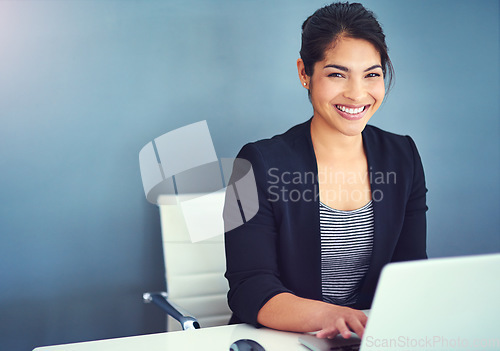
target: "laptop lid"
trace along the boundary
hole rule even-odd
[[[496,350],[500,349],[500,330],[498,323],[500,316],[500,254],[488,254],[447,258],[440,258],[388,264],[383,270],[378,284],[368,322],[361,345],[361,351],[376,350],[454,350],[467,349]]]

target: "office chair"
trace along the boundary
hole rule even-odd
[[[228,323],[231,313],[227,303],[228,284],[223,275],[225,271],[224,232],[222,214],[224,203],[224,169],[230,167],[220,163],[217,158],[206,122],[203,121],[186,126],[165,134],[148,143],[139,153],[141,175],[147,201],[159,206],[167,288],[165,292],[148,292],[142,295],[144,302],[158,304],[167,314],[167,331],[224,325]]]

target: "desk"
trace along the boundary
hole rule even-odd
[[[298,338],[300,334],[296,333],[278,331],[265,328],[258,328],[245,324],[238,324],[216,327],[138,336],[70,344],[42,347],[37,348],[33,351],[151,351],[195,351],[199,350],[208,351],[228,351],[231,344],[235,341],[241,339],[252,339],[258,342],[268,351],[302,351],[309,350],[298,342]]]

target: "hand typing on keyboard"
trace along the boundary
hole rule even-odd
[[[317,337],[322,338],[332,338],[339,334],[346,339],[351,337],[351,331],[355,332],[359,337],[363,337],[364,330],[368,319],[366,315],[361,311],[346,307],[338,306],[329,304],[329,305],[325,307],[323,314],[321,324],[322,329],[316,334]]]
[[[368,318],[362,311],[346,307],[335,305],[321,301],[302,298],[289,293],[281,293],[270,299],[261,309],[258,314],[258,322],[263,325],[274,329],[299,332],[319,332],[315,335],[320,338],[332,338],[339,334],[346,338],[350,338],[351,332],[355,332],[359,337],[362,337]]]

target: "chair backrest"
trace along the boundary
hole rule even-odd
[[[160,210],[161,226],[167,286],[169,300],[188,313],[196,318],[202,327],[207,327],[227,324],[231,315],[227,302],[228,283],[224,276],[225,267],[224,234],[222,214],[224,202],[224,190],[205,194],[173,195],[159,195],[158,204]],[[168,316],[167,331],[181,330],[179,323]]]
[[[148,201],[159,206],[161,222],[168,297],[170,301],[196,318],[202,327],[227,324],[231,313],[227,303],[228,284],[223,275],[225,270],[225,255],[223,238],[224,230],[222,215],[225,196],[225,188],[232,170],[233,160],[217,158],[215,150],[206,121],[200,121],[163,134],[144,146],[139,153],[140,170],[145,194]],[[166,330],[180,330],[180,324],[169,317]]]

